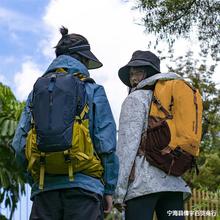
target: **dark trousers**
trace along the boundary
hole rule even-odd
[[[129,200],[126,203],[125,218],[127,220],[152,220],[153,218],[154,211],[156,212],[157,218],[159,220],[183,220],[185,219],[183,215],[178,214],[179,212],[184,210],[183,193],[181,192],[158,192],[160,193],[155,193],[139,197]],[[175,214],[177,211],[177,215]]]
[[[69,189],[63,189],[45,192],[40,193],[34,197],[31,214],[30,216],[30,220],[103,220],[103,204],[101,196],[91,192],[84,190],[80,188],[73,188]]]

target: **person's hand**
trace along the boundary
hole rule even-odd
[[[109,214],[111,211],[113,207],[113,200],[112,195],[104,195],[104,212],[105,214]]]
[[[124,211],[126,206],[124,203],[117,203],[113,205],[115,206],[114,207],[120,212]]]

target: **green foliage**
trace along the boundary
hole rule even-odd
[[[4,85],[0,83],[0,141],[1,145],[8,145],[8,143],[12,138],[14,134],[17,123],[20,117],[20,116],[25,104],[24,102],[18,102],[9,87],[5,86]]]
[[[153,33],[157,36],[157,40],[162,39],[167,39],[171,46],[176,38],[181,37],[189,37],[191,33],[196,31],[198,39],[200,43],[202,48],[211,49],[211,53],[215,59],[217,54],[218,54],[220,50],[220,15],[220,0],[153,0],[138,0],[136,8],[140,9],[144,12],[143,23],[145,25],[147,33]]]
[[[12,219],[11,218],[16,207],[19,199],[19,192],[24,193],[24,178],[22,173],[17,166],[14,159],[14,155],[10,148],[0,145],[0,160],[1,158],[0,165],[0,185],[1,189],[0,198],[0,203],[5,205],[3,206],[10,208],[11,214],[9,219]]]
[[[204,164],[201,166],[200,167],[200,173],[194,180],[194,186],[197,188],[205,188],[211,191],[213,191],[220,190],[220,168],[219,170],[220,164],[220,153],[214,152],[216,153],[209,154],[211,153],[206,153],[203,155],[206,159]]]
[[[11,211],[10,220],[17,204],[19,197],[19,192],[24,192],[24,187],[23,174],[17,166],[15,159],[14,152],[10,145],[19,119],[25,103],[23,101],[22,103],[18,102],[9,87],[5,86],[0,83],[0,191],[0,204],[4,203],[5,207],[9,207]],[[4,216],[1,216],[1,219],[4,219]]]
[[[0,220],[7,220],[7,218],[5,216],[0,214]]]

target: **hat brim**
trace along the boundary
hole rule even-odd
[[[161,71],[157,69],[152,63],[142,60],[135,60],[131,61],[126,65],[120,68],[118,72],[118,75],[120,79],[126,86],[131,87],[130,80],[129,71],[131,66],[132,67],[151,66],[154,70],[155,68],[155,72],[159,72]]]
[[[89,62],[87,68],[90,69],[96,69],[102,67],[103,65],[90,50],[86,50],[84,51],[77,51],[77,53],[89,59]]]

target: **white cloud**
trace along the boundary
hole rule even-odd
[[[46,39],[43,39],[39,42],[38,47],[39,47],[38,51],[40,51],[43,55],[49,59],[53,60],[51,59],[53,59],[55,55],[54,54],[53,46],[51,46],[52,44],[50,40],[50,38]]]
[[[32,89],[35,82],[38,77],[42,75],[42,72],[38,66],[30,60],[28,60],[22,64],[22,66],[21,71],[15,74],[14,79],[14,83],[16,88],[15,91],[16,97],[20,100],[25,100]]]
[[[119,0],[106,1],[100,0],[86,1],[88,0],[76,0],[72,1],[66,0],[51,0],[47,8],[44,18],[45,23],[50,31],[47,43],[41,43],[46,46],[43,50],[45,55],[51,56],[54,52],[52,48],[56,45],[61,36],[58,29],[63,25],[69,29],[69,33],[76,33],[81,34],[87,38],[90,43],[92,52],[97,56],[104,65],[102,68],[90,72],[97,83],[104,85],[108,97],[116,120],[118,121],[120,111],[120,107],[127,94],[127,88],[120,81],[118,77],[118,69],[129,61],[133,52],[139,49],[146,50],[149,41],[149,37],[143,33],[144,28],[135,24],[134,21],[140,14],[131,10],[131,4],[126,3],[126,4]]]
[[[109,1],[97,0],[90,1],[84,0],[75,0],[71,1],[67,0],[51,0],[44,15],[43,19],[49,34],[47,38],[42,41],[40,45],[44,55],[51,59],[54,58],[54,48],[61,36],[58,29],[63,25],[69,29],[69,33],[76,33],[81,34],[89,40],[92,52],[97,56],[104,65],[103,67],[97,70],[90,71],[91,75],[97,83],[104,85],[108,97],[117,123],[118,122],[121,105],[127,94],[127,89],[120,81],[118,77],[118,69],[129,61],[133,52],[136,50],[147,50],[147,47],[150,40],[154,40],[154,36],[145,34],[143,26],[137,25],[136,26],[135,21],[140,21],[140,11],[131,10],[133,3],[124,3],[120,0],[113,0]],[[196,50],[195,40],[193,39],[187,42],[182,40],[178,41],[181,43],[176,44],[177,55],[184,55],[187,49],[192,48]],[[166,71],[165,65],[162,61],[162,71]]]

